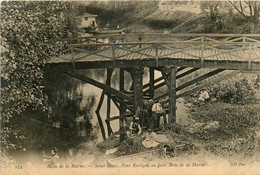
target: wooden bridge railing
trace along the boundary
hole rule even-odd
[[[205,59],[216,60],[246,60],[249,62],[253,59],[259,58],[260,40],[260,34],[254,34],[242,35],[238,34],[181,34],[171,35],[171,39],[177,39],[174,41],[154,41],[132,42],[110,43],[73,44],[69,44],[68,49],[64,50],[64,54],[70,54],[71,58],[65,57],[73,62],[94,57],[103,60],[117,60],[122,59],[122,60],[145,59],[153,59],[157,60],[160,58],[179,58],[200,59],[203,65]]]
[[[131,41],[137,41],[137,40],[140,36],[142,39],[142,41],[165,41],[192,40],[201,41],[205,40],[214,41],[230,41],[232,42],[237,40],[250,41],[255,41],[255,42],[259,41],[259,34],[228,34],[202,33],[183,33],[169,34],[149,33],[140,33],[136,34],[132,34],[126,35],[126,40]]]
[[[125,40],[125,33],[120,33],[116,34],[107,34],[92,36],[86,36],[71,38],[65,38],[60,40],[69,44],[77,43],[77,44],[81,43],[95,44],[101,43],[100,44],[104,43],[104,44],[108,43],[119,42],[124,42]]]

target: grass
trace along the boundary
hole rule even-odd
[[[192,134],[194,139],[199,141],[204,144],[204,149],[205,149],[215,154],[226,158],[231,157],[235,155],[252,156],[259,151],[259,145],[260,139],[257,133],[257,128],[259,128],[260,110],[260,104],[241,105],[231,104],[220,102],[211,102],[206,104],[194,105],[190,110],[190,116],[197,123],[201,123],[199,130],[197,127],[197,131]],[[204,127],[213,122],[217,122],[219,126],[210,128],[211,127]]]

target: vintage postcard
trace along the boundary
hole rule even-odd
[[[38,175],[53,174],[57,175],[88,174],[208,174],[260,175],[260,1],[197,1],[193,0],[179,1],[157,0],[149,1],[101,0],[93,1],[1,1],[1,156],[0,175]]]

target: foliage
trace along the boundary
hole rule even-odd
[[[1,72],[1,105],[2,109],[1,114],[1,121],[2,125],[1,132],[2,149],[4,150],[10,148],[19,148],[8,141],[8,137],[17,135],[18,130],[15,130],[10,122],[13,117],[19,117],[23,112],[29,108],[33,110],[47,110],[44,100],[42,90],[44,89],[43,78],[45,62],[51,57],[59,54],[64,49],[64,43],[58,40],[63,37],[66,37],[68,32],[71,31],[71,34],[75,33],[75,29],[76,27],[73,15],[75,11],[72,7],[69,2],[43,1],[45,2],[21,1],[3,1],[1,4],[1,38],[2,42],[1,53],[1,61],[2,65]]]
[[[103,27],[116,28],[117,26],[122,27],[126,27],[131,24],[135,23],[138,21],[151,14],[158,8],[157,6],[158,2],[154,1],[111,1],[109,2],[94,2],[86,6],[86,10],[90,13],[96,14],[98,15],[97,20],[98,25],[102,28]]]
[[[237,76],[224,81],[223,81],[217,84],[213,85],[209,88],[209,93],[211,97],[211,98],[215,98],[220,101],[228,103],[243,104],[245,104],[254,103],[256,99],[255,98],[255,93],[254,86],[253,82],[250,82],[248,78],[241,76]]]
[[[210,103],[199,106],[196,106],[191,112],[191,116],[198,121],[203,122],[216,121],[220,122],[219,123],[218,133],[215,133],[213,138],[216,139],[216,137],[224,137],[222,138],[228,139],[231,137],[237,138],[238,137],[245,137],[250,133],[254,131],[254,129],[258,127],[258,122],[260,118],[259,104],[253,105],[235,105],[223,103],[219,102],[220,103]]]
[[[259,24],[260,6],[260,2],[254,1],[240,1],[234,2],[232,1],[228,1],[231,7],[233,7],[241,16],[242,17],[246,20],[251,24],[250,27],[250,33],[258,33],[259,31]]]
[[[214,1],[216,2],[208,1],[200,1],[200,7],[202,12],[205,16],[201,22],[204,22],[205,31],[203,32],[210,33],[216,33],[214,32],[223,33],[257,33],[259,29],[258,27],[259,23],[259,10],[260,4],[257,2],[247,1],[243,2],[239,1],[235,2],[231,1]]]
[[[193,13],[189,12],[175,11],[175,12],[168,13],[170,12],[156,12],[145,19],[144,18],[144,23],[149,26],[153,29],[157,30],[164,29],[170,29],[175,27],[181,24],[191,18],[192,14]]]

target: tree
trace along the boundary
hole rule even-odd
[[[260,3],[259,1],[229,1],[229,3],[244,19],[248,20],[251,24],[251,33],[255,33],[257,32],[259,27]]]
[[[1,4],[1,39],[2,41],[1,54],[1,121],[2,125],[1,130],[2,154],[5,149],[13,148],[17,149],[19,147],[11,142],[9,138],[13,136],[17,137],[17,131],[13,129],[10,120],[14,117],[19,117],[22,113],[24,111],[30,108],[34,110],[47,110],[42,93],[44,86],[42,79],[44,74],[43,69],[47,60],[53,56],[57,56],[64,48],[64,43],[59,40],[69,32],[75,35],[76,25],[75,7],[69,2],[46,1],[42,2],[25,1],[23,2],[3,1]]]
[[[223,14],[227,13],[228,10],[226,5],[224,2],[216,1],[201,1],[200,4],[200,6],[202,13],[206,15],[207,19],[205,22],[205,32],[207,32],[214,33],[219,32],[224,28],[223,15]]]
[[[241,33],[239,32],[246,33],[257,33],[259,30],[259,12],[260,2],[254,1],[213,1],[215,2],[209,1],[203,1],[199,4],[203,14],[207,16],[207,20],[205,28],[209,30],[205,30],[211,32],[222,32]]]

